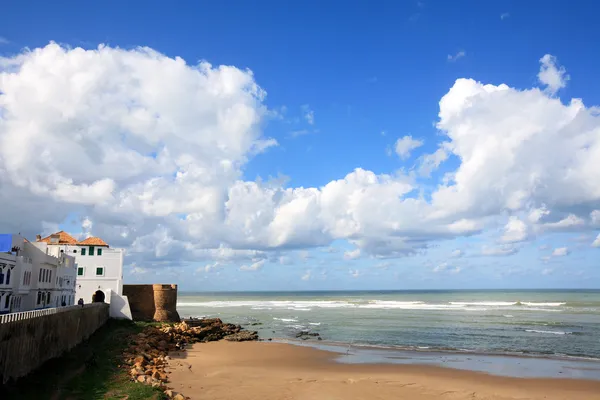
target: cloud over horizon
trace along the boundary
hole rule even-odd
[[[354,247],[341,257],[351,262],[361,256],[381,259],[407,257],[423,252],[440,241],[497,231],[478,256],[509,256],[519,251],[516,245],[549,232],[596,230],[600,206],[600,115],[577,98],[564,103],[554,95],[571,79],[553,56],[545,54],[540,60],[539,80],[544,88],[515,89],[505,84],[493,85],[459,77],[439,102],[437,149],[418,158],[416,168],[427,177],[452,160],[454,168],[434,181],[425,197],[423,181],[409,168],[383,173],[357,167],[320,187],[291,187],[282,182],[246,180],[243,169],[256,156],[278,146],[278,141],[263,134],[270,115],[266,91],[257,83],[252,71],[230,66],[214,66],[206,62],[191,65],[146,47],[123,49],[102,45],[95,49],[69,48],[53,43],[0,60],[0,182],[4,207],[0,211],[0,230],[31,235],[64,222],[72,213],[85,217],[81,232],[104,237],[109,243],[127,248],[129,262],[135,262],[138,269],[206,260],[199,272],[210,272],[235,259],[242,271],[259,271],[267,260],[281,260],[284,252],[329,245],[336,240],[346,241]],[[424,145],[424,141],[405,135],[393,147],[400,161],[408,162],[412,151]],[[314,125],[314,111],[305,105],[302,112],[307,124]],[[439,271],[459,273],[462,267],[440,267]],[[362,274],[355,268],[350,274],[357,278]],[[301,278],[311,280],[310,269]]]

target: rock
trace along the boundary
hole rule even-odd
[[[186,399],[183,395],[178,393],[179,394],[176,394],[173,398],[173,400],[186,400]]]
[[[226,336],[224,339],[228,341],[233,341],[237,342],[246,341],[253,341],[258,340],[258,333],[256,332],[243,331],[241,332],[235,333],[231,335]]]
[[[301,340],[306,340],[310,338],[311,337],[319,337],[320,335],[319,333],[307,331],[301,331],[296,334],[296,338],[303,339]]]
[[[172,399],[175,395],[175,394],[172,389],[171,391],[169,388],[169,390],[165,390],[164,393],[169,399]]]

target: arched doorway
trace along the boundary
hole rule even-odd
[[[105,298],[105,294],[100,290],[97,290],[92,297],[92,302],[104,302]]]

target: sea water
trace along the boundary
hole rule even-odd
[[[293,339],[301,331],[316,332],[327,343],[358,347],[363,346],[427,352],[527,355],[549,357],[565,357],[600,360],[600,290],[488,290],[484,291],[423,291],[303,292],[179,293],[177,309],[182,317],[218,317],[226,321],[243,325],[258,331],[261,338]]]

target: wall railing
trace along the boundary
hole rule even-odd
[[[61,307],[55,308],[51,308],[21,312],[0,315],[0,323],[5,323],[44,316],[49,315],[60,313],[74,309],[83,307],[79,305],[74,305],[72,306]],[[82,306],[85,308],[102,306],[105,303],[89,303]]]

